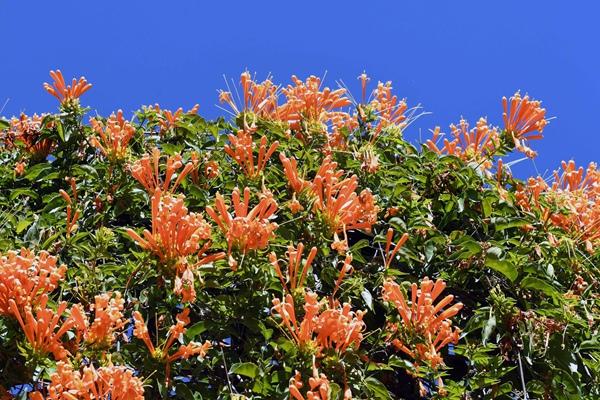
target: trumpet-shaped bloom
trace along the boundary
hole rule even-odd
[[[378,210],[374,197],[368,188],[359,193],[355,193],[358,186],[358,177],[355,175],[342,179],[344,171],[337,169],[337,164],[329,156],[325,158],[313,181],[306,181],[299,176],[296,160],[287,158],[284,154],[280,153],[280,158],[284,167],[284,171],[290,187],[296,192],[307,190],[314,198],[313,209],[322,215],[332,235],[336,233],[341,233],[346,230],[359,229],[369,231],[374,223],[376,223]]]
[[[230,134],[229,137],[230,144],[226,144],[224,150],[236,163],[242,167],[243,172],[247,177],[252,178],[259,176],[266,166],[267,162],[279,145],[278,141],[273,142],[267,149],[267,140],[265,136],[261,137],[258,147],[258,156],[255,163],[254,152],[256,145],[253,140],[251,131],[245,130],[239,130],[236,135]]]
[[[10,251],[0,258],[0,315],[13,315],[13,311],[8,303],[12,300],[15,304],[17,309],[22,311],[26,307],[37,307],[43,297],[57,288],[59,282],[63,280],[67,269],[65,265],[57,266],[57,258],[44,251],[36,255],[32,252],[23,248],[20,252]]]
[[[219,99],[220,103],[227,103],[233,112],[237,115],[243,112],[250,112],[262,118],[273,119],[277,119],[278,109],[277,110],[278,102],[279,88],[268,78],[264,81],[260,83],[256,82],[247,70],[240,75],[241,97],[242,104],[238,106],[232,95],[231,91],[225,91],[221,90],[219,93]]]
[[[161,178],[160,169],[160,160],[161,154],[159,148],[154,148],[151,155],[145,155],[131,166],[131,174],[146,190],[151,196],[159,189],[165,193],[173,193],[187,175],[193,168],[193,163],[189,162],[184,166],[181,155],[168,156],[166,162],[166,167],[164,179]],[[175,174],[182,167],[184,168],[179,173],[172,185],[171,182]]]
[[[216,197],[215,208],[208,206],[206,209],[208,215],[215,221],[227,240],[228,246],[228,254],[231,255],[232,249],[236,249],[245,254],[246,252],[265,248],[268,244],[270,238],[274,236],[274,231],[277,227],[276,223],[270,222],[270,218],[274,215],[278,207],[276,202],[271,195],[263,195],[256,206],[250,210],[249,208],[250,198],[250,189],[246,187],[243,193],[243,200],[240,196],[240,192],[238,188],[234,189],[232,195],[232,205],[234,213],[233,216],[229,211],[229,206],[226,205],[225,200],[221,194],[217,193]],[[231,267],[238,265],[233,262]]]
[[[525,142],[543,138],[542,133],[549,120],[545,119],[546,110],[541,107],[541,102],[529,98],[529,96],[522,97],[518,91],[508,100],[504,96],[502,100],[504,110],[503,117],[505,131],[510,135],[514,142],[517,149],[531,158],[535,157],[537,153],[525,145]]]
[[[185,326],[189,324],[189,309],[187,308],[176,316],[176,323],[169,328],[166,340],[160,345],[155,347],[151,340],[147,327],[141,314],[137,311],[133,312],[134,325],[134,336],[144,342],[151,354],[153,358],[165,363],[166,378],[168,385],[170,378],[171,364],[176,361],[182,359],[189,359],[190,357],[197,356],[204,358],[212,346],[208,340],[203,343],[191,342],[186,345],[182,343],[175,352],[169,354],[171,349],[175,343],[186,331]]]
[[[427,140],[426,144],[430,150],[440,154],[446,154],[455,156],[466,162],[474,162],[479,164],[484,170],[488,170],[492,167],[493,163],[492,159],[500,145],[499,133],[496,128],[490,127],[485,118],[480,118],[475,127],[469,131],[469,125],[466,120],[461,119],[458,126],[451,124],[452,140],[444,138],[442,147],[439,147],[437,143],[442,135],[439,126],[434,129],[432,139]]]
[[[390,251],[393,239],[394,232],[392,228],[389,228],[386,235],[386,244],[384,256],[385,262],[385,267],[389,268],[390,265],[395,256],[400,249],[405,244],[409,237],[408,233],[404,233],[399,239],[392,250]]]
[[[349,348],[358,348],[363,338],[362,333],[366,327],[363,321],[364,311],[352,311],[350,304],[346,303],[342,305],[336,302],[319,302],[315,293],[308,292],[304,296],[305,303],[304,308],[305,313],[303,320],[299,323],[296,317],[295,304],[292,296],[288,293],[283,301],[277,298],[273,300],[272,314],[279,317],[291,338],[299,347],[307,349],[316,349],[316,355],[321,356],[324,349],[333,349],[339,354],[344,352]]]
[[[50,75],[54,80],[53,84],[44,83],[45,90],[59,100],[60,103],[63,104],[78,100],[80,96],[81,96],[93,86],[83,77],[81,77],[77,80],[73,78],[71,85],[67,85],[60,70],[50,71]]]
[[[211,227],[200,214],[189,213],[184,204],[184,196],[176,197],[168,194],[163,195],[159,188],[152,197],[152,231],[143,230],[143,238],[131,229],[127,230],[128,235],[138,243],[143,248],[150,251],[165,265],[172,265],[189,256],[196,254],[200,248],[200,242],[211,239]]]
[[[302,381],[302,377],[299,371],[297,371],[290,381],[289,390],[291,398],[295,400],[329,400],[331,395],[330,383],[326,375],[318,372],[317,367],[313,368],[313,375],[308,379],[309,388],[304,395],[300,394],[304,385]],[[347,400],[345,396],[343,400]]]
[[[154,110],[160,118],[158,122],[160,126],[161,132],[165,132],[176,127],[177,123],[181,120],[181,118],[184,114],[183,108],[178,108],[175,112],[168,110],[160,108],[159,104],[154,104]],[[196,114],[199,109],[199,104],[195,104],[192,109],[188,110],[186,114]]]
[[[411,299],[409,303],[399,285],[390,279],[385,282],[383,288],[383,299],[394,305],[400,317],[400,321],[396,323],[389,323],[388,328],[394,346],[413,358],[417,363],[425,361],[430,363],[433,369],[444,362],[439,352],[442,348],[451,342],[455,344],[459,341],[460,330],[456,328],[453,330],[450,318],[457,314],[462,307],[462,303],[457,303],[445,309],[443,308],[453,303],[454,295],[448,295],[435,304],[436,299],[440,296],[447,284],[438,279],[435,283],[427,278],[422,281],[419,289],[415,282],[411,287]]]
[[[286,254],[288,258],[288,266],[284,275],[276,255],[274,252],[270,253],[269,260],[281,282],[284,289],[289,293],[293,293],[296,289],[304,287],[308,273],[311,267],[311,265],[317,253],[317,247],[312,247],[303,265],[302,264],[302,257],[304,249],[303,243],[299,243],[296,249],[293,245],[288,246],[288,250]]]
[[[4,145],[8,148],[12,148],[17,143],[21,143],[24,149],[34,160],[38,161],[45,160],[54,149],[56,145],[55,141],[50,138],[41,138],[42,123],[45,115],[38,116],[37,113],[30,117],[22,113],[19,118],[12,118],[10,122],[10,127],[4,139]]]
[[[522,185],[518,188],[515,196],[519,205],[525,210],[538,212],[543,221],[547,221],[569,233],[574,239],[583,241],[588,251],[593,253],[595,246],[600,240],[600,173],[594,163],[590,163],[587,169],[577,167],[574,161],[566,162],[562,161],[562,171],[554,171],[554,180],[550,186],[540,177],[536,178],[529,178],[526,185]]]
[[[58,306],[56,311],[46,307],[48,298],[45,293],[40,299],[39,305],[35,310],[30,306],[25,306],[21,311],[14,300],[10,299],[8,303],[11,313],[15,316],[21,327],[29,344],[35,353],[42,354],[47,354],[52,353],[56,360],[62,360],[66,359],[69,353],[64,346],[63,338],[69,330],[75,326],[75,320],[71,317],[62,318],[67,308],[67,302],[61,302]]]
[[[95,302],[90,308],[90,314],[93,310],[93,319],[90,325],[88,316],[81,306],[73,306],[71,310],[71,316],[75,322],[76,328],[87,344],[94,346],[109,348],[114,343],[117,332],[124,327],[126,321],[123,316],[124,300],[119,292],[115,292],[114,295],[108,294],[103,294],[95,296]]]
[[[82,368],[82,371],[74,370],[70,364],[58,361],[56,371],[51,375],[45,400],[144,400],[143,382],[140,378],[136,377],[131,369],[123,366],[112,366],[96,368],[91,364]],[[44,400],[44,396],[39,391],[30,395],[30,400]]]
[[[378,122],[374,129],[376,133],[374,136],[375,139],[382,129],[391,125],[397,126],[401,129],[405,128],[407,118],[405,114],[407,107],[406,99],[399,100],[397,96],[392,93],[391,81],[385,83],[379,82],[376,89],[373,92],[373,99],[370,104],[372,108],[376,111],[378,118]]]
[[[135,134],[135,129],[132,124],[124,119],[122,110],[118,110],[117,114],[112,114],[107,120],[105,124],[95,118],[90,119],[90,123],[97,136],[90,138],[90,143],[99,150],[106,157],[112,161],[116,161],[124,159],[127,153],[129,142]]]

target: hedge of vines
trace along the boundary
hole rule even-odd
[[[408,399],[431,398],[482,399],[576,399],[600,397],[599,289],[598,272],[600,233],[600,175],[594,163],[585,168],[566,161],[550,176],[518,180],[502,160],[516,153],[535,158],[535,143],[550,126],[542,103],[518,92],[473,124],[463,120],[445,130],[435,126],[425,144],[414,146],[402,137],[421,112],[393,93],[391,83],[371,84],[365,73],[359,76],[362,92],[353,96],[343,87],[329,89],[315,76],[281,85],[243,73],[238,83],[218,94],[226,116],[211,122],[198,115],[198,105],[187,111],[145,106],[132,114],[120,110],[107,117],[98,116],[83,100],[91,85],[83,78],[65,82],[61,71],[51,71],[52,83],[43,87],[58,100],[58,112],[0,119],[0,399]]]

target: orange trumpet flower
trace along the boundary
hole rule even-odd
[[[345,230],[360,229],[369,231],[377,219],[378,210],[371,192],[367,188],[358,195],[355,191],[358,186],[358,178],[355,174],[348,178],[342,179],[344,171],[336,169],[338,165],[329,156],[325,158],[313,181],[307,181],[299,177],[296,160],[287,158],[284,154],[280,153],[280,158],[284,167],[284,171],[291,189],[297,192],[306,189],[314,198],[313,209],[323,216],[332,234],[341,233]]]
[[[70,353],[64,348],[63,338],[69,330],[75,326],[74,318],[68,317],[61,321],[61,317],[65,312],[67,308],[67,303],[63,302],[59,304],[57,310],[55,311],[46,307],[48,296],[45,294],[41,296],[37,309],[33,310],[31,306],[25,306],[21,311],[17,306],[16,302],[11,298],[8,303],[11,313],[15,316],[21,327],[31,348],[37,353],[45,354],[52,353],[56,360],[64,360]]]
[[[134,332],[134,336],[144,342],[153,357],[165,363],[166,379],[168,385],[170,381],[171,364],[180,359],[189,359],[190,357],[197,356],[204,358],[212,346],[210,342],[206,340],[203,344],[196,342],[191,342],[186,345],[180,345],[178,349],[173,353],[169,355],[170,350],[178,339],[186,332],[185,326],[189,324],[189,309],[185,308],[181,313],[177,314],[176,319],[176,324],[171,326],[168,331],[167,339],[159,346],[155,347],[150,338],[149,333],[141,313],[134,311],[133,316],[135,325]]]
[[[65,265],[57,266],[57,258],[42,250],[37,256],[29,250],[23,248],[20,252],[10,251],[0,258],[0,316],[14,315],[9,304],[10,299],[14,302],[18,310],[23,310],[27,307],[37,308],[44,295],[51,293],[58,287],[58,283],[64,279],[67,267]]]
[[[548,121],[545,117],[546,111],[541,105],[541,101],[530,100],[528,95],[522,98],[518,90],[510,99],[510,103],[504,96],[502,102],[504,111],[503,116],[504,126],[507,133],[514,141],[516,148],[532,159],[538,154],[524,144],[526,141],[539,139],[543,138],[542,133]],[[535,131],[539,132],[534,135]]]
[[[366,327],[363,321],[364,311],[352,311],[350,304],[346,303],[341,306],[337,303],[319,302],[315,293],[308,292],[304,296],[305,302],[304,309],[305,313],[301,324],[297,321],[293,297],[288,293],[283,301],[277,298],[273,300],[272,314],[281,318],[284,327],[298,347],[306,349],[316,349],[316,355],[321,356],[324,349],[331,349],[340,354],[344,353],[349,347],[358,348],[363,338],[362,333]]]
[[[243,130],[238,130],[237,135],[230,134],[229,137],[230,144],[225,145],[224,150],[237,164],[241,166],[244,174],[251,179],[259,176],[266,166],[267,162],[279,145],[278,141],[273,142],[267,150],[267,140],[264,135],[260,140],[258,158],[255,165],[254,156],[254,149],[256,146],[253,141],[251,131]]]
[[[417,363],[428,361],[434,370],[439,365],[443,364],[443,359],[438,352],[449,343],[457,344],[461,330],[457,329],[452,330],[450,318],[458,313],[462,307],[462,303],[455,304],[444,310],[446,306],[450,305],[454,299],[454,295],[448,295],[434,305],[436,300],[444,290],[447,285],[439,278],[435,283],[426,277],[421,283],[420,290],[415,282],[411,288],[411,299],[409,303],[399,285],[390,279],[385,282],[383,288],[383,299],[393,304],[396,308],[401,319],[399,323],[388,323],[388,329],[391,337],[396,337],[391,341],[395,347],[415,359]]]
[[[50,377],[50,383],[47,390],[48,394],[45,400],[144,400],[144,394],[143,381],[133,375],[134,371],[128,367],[112,365],[96,369],[93,364],[83,367],[82,372],[74,370],[70,364],[61,361],[57,363],[56,370]],[[44,400],[44,396],[39,392],[35,392],[29,395],[31,400]]]
[[[152,231],[143,230],[143,238],[131,229],[127,229],[127,234],[142,247],[152,252],[163,265],[174,265],[189,256],[196,254],[200,248],[200,241],[211,239],[211,227],[200,214],[189,213],[184,204],[184,196],[175,197],[169,194],[163,195],[161,190],[157,189],[152,198]]]
[[[50,71],[50,75],[54,81],[52,85],[45,83],[43,85],[46,91],[58,99],[61,104],[75,101],[93,86],[82,76],[77,80],[73,78],[71,85],[66,85],[64,78],[60,70],[55,71]]]
[[[90,140],[91,145],[95,147],[106,157],[111,161],[115,161],[122,160],[126,156],[129,142],[135,134],[135,129],[132,124],[124,119],[122,110],[118,110],[116,115],[112,114],[107,120],[105,124],[93,118],[89,119],[93,130],[97,133],[98,137],[93,136]]]
[[[299,243],[296,249],[293,245],[288,246],[288,250],[286,253],[289,260],[287,269],[285,275],[283,273],[276,255],[274,252],[270,253],[269,260],[281,282],[283,289],[289,293],[293,293],[296,289],[304,287],[308,273],[311,267],[311,265],[317,253],[317,247],[312,247],[303,266],[301,264],[304,247],[303,243]]]
[[[33,160],[38,161],[45,160],[54,149],[56,145],[55,141],[50,138],[41,138],[42,122],[46,115],[39,116],[35,113],[31,118],[22,113],[19,118],[12,118],[10,122],[10,126],[7,134],[4,138],[4,143],[7,148],[12,148],[17,143],[22,143],[26,152],[30,155]]]
[[[451,124],[451,128],[453,140],[443,139],[444,146],[439,148],[436,143],[441,136],[440,127],[434,129],[432,139],[427,140],[426,144],[430,150],[440,154],[446,154],[455,156],[466,162],[474,162],[478,164],[485,170],[489,170],[492,166],[492,159],[500,145],[499,135],[497,129],[489,126],[485,118],[480,118],[475,127],[469,131],[469,125],[466,120],[461,119],[458,126]]]
[[[124,327],[126,321],[123,316],[124,305],[125,301],[119,292],[115,292],[114,295],[108,294],[103,294],[95,296],[95,301],[89,310],[94,312],[93,322],[90,325],[88,316],[80,305],[73,306],[71,310],[71,316],[75,322],[78,333],[83,335],[85,342],[93,346],[105,348],[111,347],[116,337],[117,332]]]
[[[392,261],[397,253],[400,249],[405,244],[409,237],[408,233],[404,233],[399,239],[397,243],[395,244],[394,249],[390,252],[391,245],[393,240],[394,232],[393,228],[389,228],[386,235],[386,245],[384,254],[385,266],[386,270],[390,266]]]
[[[161,154],[159,148],[154,148],[151,155],[145,155],[131,166],[131,174],[146,190],[151,197],[158,189],[165,193],[173,193],[181,183],[188,173],[192,171],[193,167],[193,163],[189,162],[184,166],[181,155],[169,156],[167,158],[164,181],[160,175],[160,160]],[[184,168],[179,173],[174,183],[170,185],[174,175],[182,166]]]
[[[176,127],[177,123],[182,119],[180,118],[184,115],[183,108],[179,108],[174,112],[164,109],[161,110],[159,104],[155,104],[154,109],[160,117],[159,122],[161,132],[165,132]],[[185,113],[187,114],[197,114],[199,108],[199,104],[195,104],[192,108]]]
[[[80,215],[79,209],[75,209],[75,212],[73,212],[73,201],[68,193],[62,189],[58,191],[65,201],[67,205],[66,206],[66,237],[69,238],[73,232],[77,230],[77,221]],[[77,201],[77,193],[74,184],[75,181],[74,178],[69,178],[73,188],[75,204]]]
[[[232,203],[234,215],[229,212],[229,206],[225,205],[225,200],[221,194],[217,193],[216,197],[215,208],[210,206],[206,207],[207,214],[215,221],[227,240],[228,244],[228,253],[232,268],[237,268],[237,263],[231,257],[231,253],[234,248],[245,254],[249,251],[261,249],[265,248],[268,244],[270,238],[273,237],[277,224],[269,221],[274,215],[278,207],[271,194],[262,196],[258,204],[251,210],[249,210],[250,196],[250,189],[245,187],[242,200],[239,189],[235,188],[232,193]]]
[[[250,112],[260,117],[270,119],[277,119],[278,111],[277,107],[278,103],[279,87],[273,84],[269,77],[261,83],[255,82],[248,71],[244,71],[240,77],[241,95],[243,104],[238,106],[234,100],[231,91],[219,91],[219,102],[228,104],[235,114],[237,115],[243,112]]]
[[[330,398],[331,390],[329,381],[326,375],[318,372],[317,368],[313,366],[313,376],[309,378],[309,390],[306,391],[305,395],[302,395],[300,391],[304,385],[302,381],[302,377],[299,371],[297,371],[290,381],[289,388],[290,396],[295,400],[329,400]],[[346,400],[345,396],[344,400]]]

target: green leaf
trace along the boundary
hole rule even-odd
[[[553,286],[546,282],[540,279],[530,276],[526,276],[521,282],[521,287],[525,289],[531,289],[535,290],[540,291],[549,296],[557,298],[560,297],[559,293]]]
[[[371,394],[377,399],[391,399],[390,394],[384,384],[380,382],[380,381],[373,377],[367,377],[364,381],[366,387]]]
[[[248,377],[254,379],[258,375],[259,371],[259,367],[255,364],[251,362],[246,362],[244,363],[237,363],[232,365],[230,371],[231,374],[236,374]]]
[[[486,266],[502,274],[506,277],[513,283],[518,276],[518,271],[514,264],[507,260],[502,260],[498,259],[495,255],[488,252],[485,262],[485,266]]]
[[[15,229],[17,234],[19,234],[29,226],[33,221],[32,219],[23,219],[19,221]]]

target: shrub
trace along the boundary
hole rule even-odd
[[[445,136],[439,126],[419,149],[402,138],[420,112],[392,93],[391,83],[378,83],[371,92],[366,74],[361,75],[362,99],[358,102],[343,88],[330,90],[316,76],[279,87],[269,79],[257,83],[247,71],[241,75],[239,88],[218,95],[233,117],[208,121],[197,115],[197,106],[186,112],[144,106],[129,117],[120,110],[107,118],[89,117],[82,100],[91,86],[83,77],[67,84],[58,70],[44,88],[59,100],[59,112],[0,120],[2,132],[0,175],[0,397],[33,399],[244,398],[334,399],[449,398],[592,398],[600,395],[600,368],[598,274],[600,231],[600,174],[593,163],[586,170],[568,161],[547,181],[539,177],[521,182],[500,159],[516,151],[535,158],[534,141],[540,139],[548,121],[540,102],[518,94],[503,100],[503,114],[489,121],[482,118],[472,127],[463,119]]]

